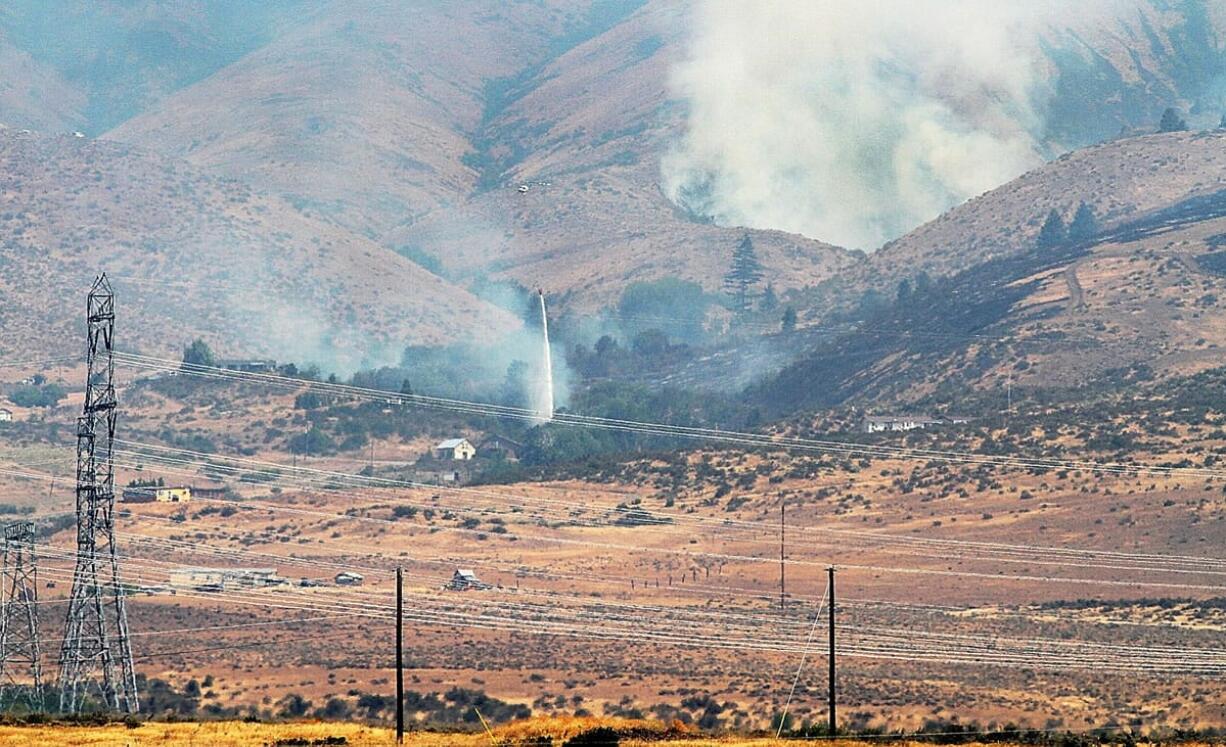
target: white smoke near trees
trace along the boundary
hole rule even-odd
[[[1050,0],[771,0],[700,0],[694,9],[689,55],[673,70],[673,92],[687,104],[687,133],[662,162],[663,185],[672,200],[719,223],[780,229],[855,248],[872,249],[962,201],[1011,179],[1050,157],[1042,140],[1044,104],[1050,96],[1038,36],[1064,14],[1106,13],[1128,1],[1092,0],[1072,4]]]

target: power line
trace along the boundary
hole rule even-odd
[[[1064,564],[1040,559],[1037,555],[1054,556],[1068,559],[1067,563],[1081,567],[1097,567],[1087,561],[1100,557],[1109,562],[1162,563],[1167,565],[1157,570],[1174,573],[1191,572],[1215,575],[1226,572],[1226,559],[1217,558],[1012,544],[943,538],[894,535],[879,531],[813,525],[799,527],[800,531],[823,533],[863,541],[946,548],[952,547],[994,553],[990,559],[1002,562],[1020,562],[1044,564]],[[213,462],[204,463],[203,469],[218,471],[229,469],[274,477],[284,485],[285,476],[269,470],[290,471],[307,483],[346,481],[369,487],[398,487],[484,497],[505,504],[508,499],[541,503],[572,510],[591,510],[593,505],[522,496],[501,491],[480,490],[462,487],[443,486],[288,465],[171,447],[119,440],[134,447],[214,460],[219,459],[251,467],[232,468]],[[655,513],[671,522],[712,525],[716,530],[765,532],[769,531],[765,522],[726,518],[715,519],[656,508]],[[120,455],[170,464],[197,464],[195,459],[165,457],[140,451],[119,449]],[[1120,570],[1147,570],[1146,568],[1103,565],[1098,567]],[[668,522],[659,521],[660,529],[669,529]],[[591,525],[609,526],[609,522],[596,522]],[[1183,565],[1200,566],[1181,570]],[[948,552],[942,552],[938,557],[948,557]],[[451,510],[466,510],[460,506]]]
[[[1226,470],[1186,467],[990,455],[961,451],[930,449],[783,436],[704,427],[667,424],[557,412],[550,422],[554,425],[597,428],[632,433],[709,441],[764,448],[781,448],[864,456],[973,464],[988,466],[1054,470],[1064,469],[1129,475],[1152,474],[1226,478]],[[461,413],[532,421],[539,420],[539,413],[532,409],[413,394],[397,394],[375,389],[307,380],[256,372],[242,372],[128,353],[119,353],[120,361],[129,365],[199,377],[270,384],[295,389],[303,388],[394,405],[415,405]]]
[[[913,567],[896,567],[875,565],[842,563],[843,568],[859,570],[1017,581],[1045,581],[1055,583],[1147,588],[1159,588],[1222,592],[1226,592],[1226,585],[1136,581],[1117,581],[1108,579],[1074,578],[1028,574],[998,574]],[[521,533],[516,536],[557,544],[582,546],[612,550],[626,550],[752,563],[774,562],[763,557],[725,552],[721,553],[674,548],[654,547],[607,541],[583,540]],[[341,520],[375,522],[393,524],[397,522],[375,518],[316,511],[264,501],[252,504],[212,499],[197,499],[203,502],[215,502],[243,510],[273,509],[284,512],[318,516]],[[481,530],[442,526],[436,530],[475,535],[488,533]],[[807,566],[825,566],[822,562],[786,558],[785,564]],[[414,504],[402,501],[401,505],[416,505],[422,508],[435,508],[428,504]],[[168,475],[177,472],[172,468],[162,468]],[[1076,567],[1083,564],[1071,563],[1059,564]],[[1167,569],[1150,569],[1160,573]],[[314,488],[328,493],[327,488]]]

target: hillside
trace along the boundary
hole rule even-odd
[[[1135,199],[1127,219],[1118,219],[1092,239],[1041,250],[1023,239],[996,258],[931,281],[911,273],[924,267],[916,257],[897,257],[898,266],[916,269],[892,273],[911,282],[861,319],[857,329],[818,346],[760,391],[775,407],[901,401],[959,408],[1001,399],[1007,386],[1056,391],[1078,388],[1113,390],[1149,380],[1176,381],[1222,365],[1221,349],[1226,346],[1226,254],[1226,190],[1215,178],[1193,184],[1173,174],[1165,183],[1192,190],[1189,196],[1150,208],[1148,200]],[[1016,204],[993,193],[981,201],[999,203],[1002,216],[1009,204],[1039,205],[1069,198],[1060,180],[1032,175]],[[804,385],[812,379],[829,384],[817,393]],[[1226,134],[1200,138],[1220,145]],[[898,246],[934,247],[942,244],[917,242]],[[1041,171],[1060,173],[1066,164],[1056,164]],[[1148,185],[1132,194],[1149,193]]]
[[[716,291],[741,228],[716,226],[670,202],[661,188],[660,161],[687,126],[688,106],[669,82],[688,49],[695,5],[658,2],[614,3],[559,0],[543,3],[308,4],[297,9],[275,2],[248,18],[226,2],[197,13],[186,5],[137,3],[100,21],[92,7],[72,16],[63,33],[81,41],[82,59],[72,57],[29,3],[18,3],[0,15],[5,64],[39,85],[0,90],[0,120],[60,130],[77,127],[185,161],[205,173],[237,180],[297,208],[274,212],[363,236],[389,255],[391,250],[441,270],[460,285],[486,275],[550,289],[558,305],[590,309],[612,303],[629,281],[663,277],[685,277]],[[778,290],[805,290],[811,321],[856,304],[868,288],[891,293],[901,278],[923,271],[940,277],[1025,247],[1049,206],[1069,212],[1081,198],[1095,205],[1105,222],[1117,222],[1211,187],[1220,158],[1216,140],[1177,135],[1121,141],[1076,153],[955,209],[877,252],[869,260],[808,237],[772,231],[752,231],[769,277]],[[1044,141],[1052,153],[1151,124],[1163,106],[1189,107],[1198,121],[1214,115],[1213,71],[1221,67],[1221,10],[1193,0],[1171,7],[1143,0],[1136,15],[1098,26],[1097,16],[1045,29],[1040,50],[1053,87]],[[124,66],[108,65],[107,48],[133,38],[151,40]]]
[[[213,73],[265,43],[291,18],[298,23],[310,17],[321,1],[267,0],[254,4],[240,0],[212,0],[205,4],[190,0],[58,1],[52,10],[42,0],[10,0],[0,10],[0,99],[0,121],[18,129],[28,128],[56,132],[80,130],[94,136],[150,107],[162,98]]]
[[[185,163],[129,146],[74,137],[42,137],[0,131],[0,254],[4,270],[0,284],[7,302],[2,312],[3,354],[64,353],[63,340],[79,337],[81,299],[95,273],[104,269],[113,276],[121,296],[123,347],[172,354],[198,333],[226,354],[261,354],[354,367],[363,357],[397,359],[405,341],[438,342],[510,329],[519,322],[412,263],[334,225],[304,215],[282,199],[260,193],[241,183],[204,176]]]
[[[1002,186],[958,206],[871,254],[867,263],[846,273],[840,280],[860,292],[869,287],[892,292],[899,280],[924,272],[934,277],[951,275],[976,264],[1020,253],[1033,247],[1044,219],[1053,208],[1069,222],[1080,202],[1087,202],[1104,225],[1116,225],[1187,198],[1216,191],[1226,185],[1226,131],[1160,134],[1120,140],[1073,151]]]
[[[604,33],[575,46],[516,83],[488,118],[476,142],[483,174],[481,188],[447,211],[434,211],[392,233],[390,243],[416,246],[441,258],[450,271],[462,274],[484,273],[567,292],[570,302],[587,309],[612,303],[628,282],[678,276],[717,291],[732,249],[745,230],[696,221],[671,203],[659,187],[659,158],[681,125],[683,111],[665,87],[670,68],[683,47],[686,11],[671,4],[650,3]],[[809,286],[858,261],[859,254],[792,233],[750,230],[771,281],[780,289]]]
[[[285,195],[312,212],[375,238],[433,209],[446,209],[475,188],[480,174],[465,159],[497,80],[537,63],[557,38],[600,21],[597,10],[584,13],[583,3],[562,1],[537,4],[394,2],[351,4],[335,3],[215,75],[180,92],[108,133],[107,137],[182,156],[194,164]],[[603,12],[617,13],[617,5],[602,5]]]
[[[15,129],[30,128],[63,132],[77,129],[85,123],[81,115],[85,97],[62,78],[53,68],[41,63],[10,43],[6,35],[0,31],[0,91],[0,122]]]

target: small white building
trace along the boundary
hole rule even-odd
[[[440,442],[434,447],[433,452],[434,457],[440,460],[467,461],[473,459],[476,455],[476,449],[466,438],[452,438]]]
[[[13,414],[11,410],[4,408],[0,408],[0,422],[11,422],[13,419]]]
[[[862,427],[864,432],[871,433],[894,431],[907,431],[926,428],[934,426],[967,423],[969,418],[962,416],[897,415],[883,415],[881,416],[865,416]]]
[[[864,432],[869,433],[892,431],[907,431],[925,428],[942,423],[941,419],[925,415],[886,415],[882,416],[868,416],[864,419],[863,426]]]
[[[276,568],[210,568],[191,567],[172,570],[169,575],[169,584],[172,588],[219,592],[234,589],[264,588],[284,584],[287,580],[278,576]]]

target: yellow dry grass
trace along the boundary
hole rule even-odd
[[[151,723],[132,728],[119,724],[103,726],[0,726],[0,745],[15,747],[245,747],[252,745],[275,745],[284,740],[306,740],[307,744],[330,737],[344,737],[347,747],[369,747],[395,744],[393,729],[338,722],[277,724],[224,721],[201,723]],[[764,737],[663,736],[665,729],[660,723],[601,718],[547,718],[531,719],[494,729],[494,738],[484,733],[456,733],[410,732],[405,742],[412,747],[485,747],[489,745],[513,745],[525,739],[541,735],[552,736],[556,745],[586,729],[601,725],[628,730],[643,736],[621,739],[622,747],[646,747],[650,745],[666,745],[670,747],[773,747],[796,743]],[[837,740],[826,747],[880,747],[873,743],[854,740]],[[932,747],[918,742],[897,742],[893,747]],[[1010,747],[995,742],[991,747]],[[964,747],[984,747],[977,743]],[[661,735],[653,738],[644,732]]]

